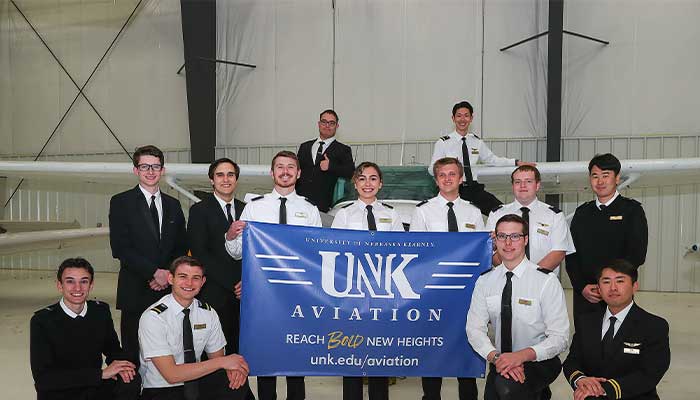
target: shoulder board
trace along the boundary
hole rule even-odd
[[[87,303],[91,305],[94,305],[100,307],[109,307],[107,303],[97,300],[88,300]]]
[[[492,268],[490,268],[484,271],[479,275],[482,276],[494,270],[493,266]]]
[[[581,208],[582,209],[587,207],[594,206],[595,208],[595,200],[591,200],[587,202],[585,202],[583,203],[578,206],[577,209]]]
[[[207,303],[202,301],[199,302],[199,307],[206,310],[211,310],[211,306]]]
[[[622,196],[619,196],[623,199],[635,205],[637,205],[641,206],[641,203],[635,199]]]
[[[562,213],[562,210],[556,207],[552,206],[550,206],[549,209],[553,211],[556,214]]]
[[[422,201],[416,205],[416,207],[420,207],[425,204],[428,203],[428,200],[424,200]]]
[[[490,211],[495,212],[504,207],[504,204],[501,204],[495,207]]]
[[[539,267],[541,268],[537,268],[538,271],[543,273],[545,274],[549,274],[554,271],[545,268]]]
[[[253,201],[257,201],[263,199],[264,197],[264,195],[261,195],[256,197],[252,199],[251,198],[251,202]]]
[[[51,305],[36,311],[35,312],[34,314],[39,314],[53,311],[58,305],[58,303]]]
[[[475,138],[481,140],[479,136],[475,134],[472,134]]]
[[[354,203],[350,203],[346,205],[341,207],[342,208],[344,209],[352,206]]]
[[[390,208],[388,209],[392,209],[394,208],[393,206],[383,202],[380,203],[385,207]]]
[[[449,136],[444,136],[440,137],[441,140],[446,141],[449,139]]]
[[[157,314],[159,314],[166,310],[168,308],[164,303],[160,303],[160,304],[156,306],[149,309]]]
[[[316,206],[316,204],[312,201],[306,197],[300,196],[300,197],[310,204],[314,206]]]

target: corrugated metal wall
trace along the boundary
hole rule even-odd
[[[650,228],[647,262],[641,270],[641,285],[643,290],[678,292],[700,292],[700,263],[684,260],[686,245],[700,241],[700,184],[670,184],[657,187],[635,187],[625,190],[625,195],[643,202]],[[6,209],[4,218],[12,220],[69,221],[77,220],[83,227],[93,227],[100,223],[106,225],[110,195],[127,188],[122,186],[99,184],[75,184],[59,187],[36,186],[26,181]],[[568,138],[562,141],[563,159],[568,161],[587,160],[596,153],[612,152],[622,159],[700,157],[700,136],[692,135],[671,136]],[[427,164],[432,154],[433,141],[419,141],[404,143],[365,143],[351,144],[357,161],[371,160],[383,165],[406,165]],[[41,250],[34,253],[0,257],[0,268],[52,268],[64,258],[80,254],[86,256],[101,270],[115,270],[116,266],[106,241],[102,247],[91,249],[64,249],[51,251]],[[546,140],[539,138],[521,140],[500,139],[487,142],[495,153],[526,160],[543,160]],[[228,156],[241,163],[266,164],[278,150],[296,150],[296,145],[278,146],[252,146],[233,148],[221,147],[217,149],[217,156]],[[123,154],[100,154],[48,156],[44,160],[124,161]],[[592,199],[592,193],[569,192],[563,194],[562,209],[568,214],[573,213],[577,204]],[[189,162],[189,152],[185,149],[166,151],[167,162]],[[15,185],[9,180],[6,185],[7,197]],[[185,209],[189,208],[189,200],[180,199]],[[2,159],[18,159],[24,157],[15,156]],[[504,194],[503,199],[508,202],[511,198]],[[567,283],[566,273],[562,279]]]

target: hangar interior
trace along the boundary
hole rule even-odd
[[[496,154],[530,161],[547,161],[547,129],[548,39],[546,35],[502,52],[503,47],[548,30],[549,0],[302,0],[217,0],[216,5],[216,58],[250,64],[256,68],[216,63],[214,155],[230,157],[241,164],[265,164],[280,149],[296,150],[298,144],[316,136],[316,117],[322,109],[333,108],[340,114],[339,139],[351,146],[357,163],[365,160],[388,166],[428,165],[435,140],[452,131],[451,105],[465,98],[476,107],[472,130],[483,138]],[[181,5],[178,0],[0,0],[0,160],[130,161],[128,153],[144,144],[155,144],[166,151],[166,163],[190,163],[192,133],[189,125]],[[586,161],[596,153],[612,152],[622,159],[700,157],[700,78],[700,52],[694,51],[700,38],[700,3],[681,0],[569,0],[564,3],[563,25],[566,30],[610,42],[606,45],[573,35],[562,36],[560,161]],[[671,182],[656,186],[632,186],[623,193],[642,202],[649,222],[649,248],[645,265],[641,269],[641,290],[670,310],[680,307],[672,375],[680,377],[678,360],[699,329],[679,322],[695,315],[700,287],[699,262],[686,256],[689,245],[700,241],[700,188],[697,183]],[[109,197],[127,187],[95,181],[90,183],[38,182],[0,178],[0,221],[77,224],[82,227],[106,226]],[[118,271],[106,240],[86,247],[38,250],[0,255],[4,281],[38,286],[31,277],[42,276],[66,257],[83,254],[103,273]],[[593,196],[585,187],[562,190],[561,207],[567,215]],[[665,398],[686,399],[688,386],[667,383],[660,388]],[[27,336],[26,315],[7,317],[17,323],[13,333]],[[4,307],[21,301],[16,295],[0,296]],[[49,277],[39,281],[48,291],[43,298],[54,296]],[[180,197],[186,213],[191,201]],[[511,199],[509,193],[498,193],[502,201]],[[20,375],[30,383],[27,367]],[[26,365],[26,351],[17,357]]]

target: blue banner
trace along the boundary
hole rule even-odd
[[[260,223],[248,223],[243,235],[243,262],[240,349],[250,366],[252,375],[431,376],[484,377],[486,363],[468,344],[465,328],[467,312],[476,278],[491,266],[492,244],[488,232],[454,233],[432,232],[377,232],[306,227]]]

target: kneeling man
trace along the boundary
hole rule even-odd
[[[469,342],[476,352],[486,359],[490,364],[485,390],[485,400],[538,399],[543,389],[553,382],[561,371],[561,362],[557,356],[567,348],[569,335],[569,323],[563,290],[556,276],[539,271],[537,266],[525,257],[525,247],[528,242],[528,225],[520,216],[509,214],[500,218],[496,224],[495,231],[496,245],[502,264],[492,270],[485,273],[477,280],[468,313],[466,330]],[[489,322],[495,331],[495,343],[488,336]]]
[[[599,292],[607,306],[604,310],[581,315],[571,346],[570,352],[563,366],[565,376],[574,390],[574,399],[579,400],[594,398],[608,399],[643,400],[660,399],[655,388],[670,366],[669,327],[667,321],[642,309],[635,304],[633,297],[638,288],[637,275],[637,267],[625,260],[619,259],[606,264],[599,272],[597,278]]]

